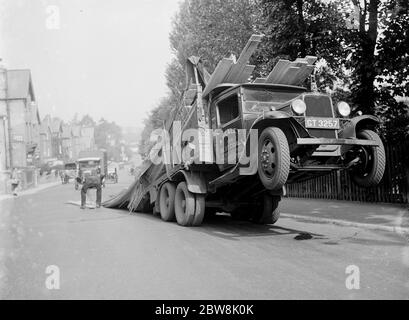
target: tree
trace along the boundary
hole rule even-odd
[[[180,6],[178,14],[174,17],[170,39],[171,47],[181,66],[184,66],[186,59],[193,55],[202,57],[206,67],[212,71],[220,59],[231,54],[238,55],[254,30],[254,1],[248,0],[184,0]]]
[[[149,114],[148,118],[144,122],[145,126],[141,134],[141,137],[138,148],[142,159],[147,159],[150,151],[154,144],[150,139],[152,131],[158,128],[163,128],[166,121],[170,118],[172,110],[173,109],[170,105],[171,101],[171,97],[169,96],[162,99],[159,103]]]
[[[379,106],[377,109],[377,115],[384,121],[381,127],[384,138],[391,142],[397,142],[404,141],[409,138],[409,107],[402,100],[398,101],[398,97],[409,97],[409,2],[401,0],[390,0],[382,5],[381,10],[383,14],[380,20],[384,29],[377,45],[377,60],[376,65],[378,72],[376,80],[377,82],[377,98]]]
[[[317,0],[308,1],[302,0],[258,0],[259,17],[257,24],[257,30],[265,35],[257,58],[258,72],[262,75],[266,75],[272,70],[278,59],[282,58],[291,60],[308,55],[313,55],[325,59],[328,68],[323,70],[329,72],[321,74],[324,76],[332,74],[341,79],[345,77],[343,70],[340,66],[345,63],[348,53],[344,47],[346,33],[345,20],[339,9],[339,1],[324,2]],[[334,83],[335,79],[331,77],[329,81]],[[328,79],[323,79],[326,83],[328,86]]]
[[[123,148],[122,139],[122,129],[114,122],[109,122],[102,118],[99,122],[95,127],[95,131],[94,136],[95,138],[95,142],[99,149],[103,149],[107,150],[108,156],[109,159],[113,159],[115,161],[121,161],[122,146]]]

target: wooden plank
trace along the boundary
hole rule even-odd
[[[204,97],[209,94],[211,90],[212,90],[218,85],[222,83],[226,76],[229,72],[233,64],[233,60],[231,59],[223,58],[218,64],[209,80],[208,84],[206,86],[203,92],[203,97]]]
[[[311,56],[307,55],[304,59],[306,59],[308,63],[308,64],[312,65],[319,59],[315,56]]]
[[[285,69],[286,70],[290,64],[290,62],[291,61],[287,60],[280,59],[274,67],[273,69],[268,76],[266,80],[266,83],[277,83],[278,78],[281,76]]]
[[[267,78],[257,78],[252,82],[255,83],[266,83]]]
[[[289,77],[287,82],[285,83],[291,85],[292,85],[299,82],[298,78],[302,77],[302,76],[304,73],[305,69],[308,65],[308,63],[306,62],[301,61],[297,61],[290,63],[291,68],[292,67],[297,67],[299,68],[297,73],[291,74],[287,77]]]
[[[253,65],[246,65],[242,73],[235,83],[239,83],[239,84],[243,83],[247,83],[253,72],[255,68],[255,66]]]
[[[314,70],[315,67],[312,65],[307,65],[298,76],[297,79],[298,80],[294,82],[294,85],[301,85],[306,79],[306,78],[310,76]]]
[[[224,80],[224,82],[229,83],[237,83],[245,69],[248,62],[251,57],[256,50],[258,46],[261,42],[263,35],[252,35],[251,37],[242,51],[237,61],[233,66]]]
[[[300,70],[300,68],[298,67],[292,67],[290,66],[286,72],[282,74],[282,76],[278,79],[277,83],[282,84],[291,84],[291,80],[297,75]]]

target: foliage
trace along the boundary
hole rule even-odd
[[[170,104],[172,103],[170,96],[162,99],[159,103],[149,114],[147,119],[145,119],[145,125],[143,130],[141,134],[141,138],[139,144],[139,153],[143,159],[147,159],[150,151],[154,144],[150,139],[151,133],[154,130],[158,128],[163,128],[166,120],[171,116],[172,108]]]

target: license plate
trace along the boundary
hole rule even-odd
[[[340,127],[339,119],[333,118],[317,118],[313,117],[315,118],[306,118],[305,121],[305,126],[306,128],[317,129],[331,129],[336,130],[334,129],[339,129]]]

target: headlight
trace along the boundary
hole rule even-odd
[[[351,108],[348,103],[347,103],[343,101],[337,104],[337,109],[339,114],[344,117],[348,117],[351,113]]]
[[[291,103],[291,107],[294,113],[301,115],[305,113],[306,109],[306,105],[304,101],[300,99],[296,99]]]

